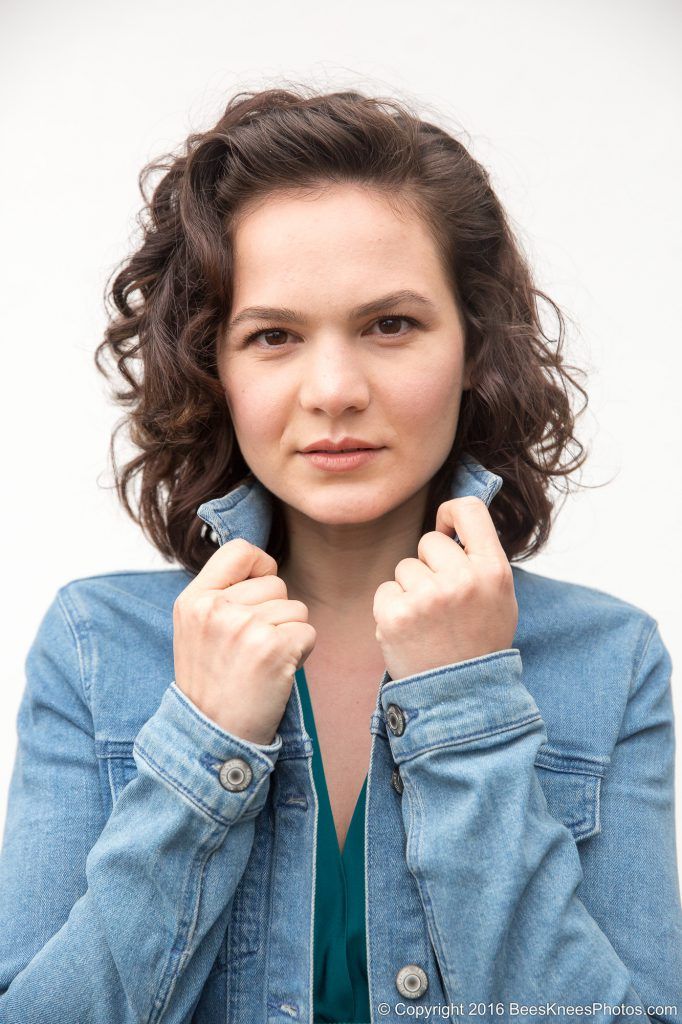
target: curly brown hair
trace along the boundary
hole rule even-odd
[[[575,418],[568,393],[569,385],[580,391],[587,406],[587,393],[570,374],[561,353],[565,332],[565,316],[553,300],[534,286],[530,268],[485,170],[454,135],[420,118],[407,102],[348,91],[321,94],[300,87],[236,93],[213,128],[187,137],[181,155],[167,154],[143,167],[138,182],[145,205],[137,220],[143,231],[142,245],[119,266],[107,295],[116,309],[94,356],[98,371],[110,378],[103,356],[110,356],[125,384],[112,395],[128,411],[112,432],[110,451],[118,496],[127,512],[166,559],[175,560],[192,573],[198,572],[216,548],[196,510],[202,502],[227,493],[252,475],[238,447],[217,368],[218,343],[232,305],[233,227],[243,203],[279,191],[340,182],[367,183],[412,202],[428,224],[465,322],[465,357],[472,360],[471,388],[463,392],[457,429],[450,455],[430,483],[423,533],[434,528],[436,507],[447,498],[454,468],[463,451],[503,478],[504,486],[489,509],[508,560],[521,561],[536,553],[548,539],[554,506],[549,493],[554,478],[566,478],[586,460],[585,448],[574,435]],[[280,507],[276,501],[268,550],[279,563],[288,556],[288,544]],[[549,339],[542,329],[537,299],[549,302],[559,322],[558,338]],[[125,425],[138,452],[120,468],[116,460],[116,437]],[[154,171],[164,172],[148,199],[144,187]],[[137,498],[128,496],[139,473],[141,485]],[[578,450],[566,463],[561,460],[573,444]]]

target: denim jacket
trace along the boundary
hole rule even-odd
[[[682,926],[674,826],[674,732],[669,656],[655,619],[638,607],[596,589],[556,580],[512,566],[520,619],[512,648],[394,680],[386,673],[377,684],[366,800],[365,843],[367,956],[372,1023],[438,1019],[536,1022],[539,1016],[590,1016],[600,1019],[682,1020]],[[18,740],[0,862],[0,1023],[5,1024],[312,1024],[314,895],[317,800],[298,687],[295,683],[272,745],[259,745],[226,732],[202,713],[173,682],[172,604],[193,576],[182,569],[104,574],[70,581],[56,591],[26,658],[26,683],[17,718]],[[255,479],[197,510],[220,544],[239,535],[265,549],[271,520],[269,492]],[[453,477],[452,496],[474,494],[490,505],[503,480],[465,455]]]

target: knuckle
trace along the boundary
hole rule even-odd
[[[224,544],[221,550],[229,549],[231,553],[240,552],[249,552],[252,547],[251,543],[242,537],[238,537],[231,540]]]
[[[458,499],[461,508],[480,508],[481,506],[486,507],[484,501],[479,497],[475,495],[465,495]]]
[[[188,619],[197,627],[202,629],[213,624],[218,615],[219,610],[218,597],[211,593],[199,594],[192,602],[188,610]]]
[[[240,641],[249,658],[252,658],[259,663],[270,654],[274,631],[268,628],[266,624],[258,619],[249,618],[239,625]]]
[[[228,620],[231,631],[235,636],[244,633],[250,633],[253,628],[258,625],[258,621],[251,606],[242,605],[237,603],[227,603],[226,605],[228,612]]]
[[[471,598],[476,594],[479,585],[478,578],[475,574],[469,571],[463,571],[458,580],[456,589],[458,597],[463,598]]]
[[[222,595],[212,593],[207,595],[205,601],[203,602],[202,617],[208,620],[214,620],[221,616],[225,611],[229,604]]]
[[[500,588],[506,588],[513,585],[513,574],[509,562],[493,562],[488,569],[488,578],[494,585]]]
[[[188,619],[192,616],[196,601],[196,595],[184,594],[179,596],[175,602],[173,607],[174,617],[178,619],[183,617]]]
[[[436,591],[434,597],[439,605],[446,605],[450,603],[460,595],[460,588],[456,579],[446,579]]]
[[[405,604],[395,604],[387,609],[382,616],[381,623],[382,631],[387,634],[394,635],[398,634],[409,624],[411,616],[409,610]]]
[[[425,548],[431,538],[436,537],[440,537],[441,535],[439,531],[434,530],[423,533],[420,538],[417,547],[417,551],[419,555],[425,554]]]
[[[275,558],[263,549],[242,537],[237,537],[226,543],[221,550],[229,548],[233,557],[235,556],[247,558],[253,558],[254,552],[257,552],[260,558],[265,560],[276,573],[278,566]]]

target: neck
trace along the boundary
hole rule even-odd
[[[363,622],[374,630],[373,605],[375,592],[381,583],[393,580],[396,565],[405,557],[416,557],[426,505],[428,487],[425,487],[401,506],[370,522],[337,525],[317,522],[289,506],[283,507],[289,542],[288,556],[277,572],[286,584],[289,599],[303,600],[314,618],[332,617],[338,624],[339,618]]]

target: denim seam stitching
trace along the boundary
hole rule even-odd
[[[95,580],[107,580],[111,578],[117,579],[122,576],[129,577],[169,574],[186,575],[192,576],[195,574],[190,573],[186,570],[178,569],[157,569],[137,570],[128,569],[124,570],[113,570],[108,572],[96,573],[85,576],[73,577],[65,587],[70,587],[75,584],[82,583],[88,583]]]
[[[408,756],[403,760],[408,760],[415,756],[434,750],[439,750],[448,747],[461,745],[471,739],[476,739],[485,738],[503,733],[512,731],[524,725],[537,721],[542,721],[541,715],[538,713],[491,730],[470,733],[463,736],[445,740],[440,743],[420,748],[414,751],[408,752]]]
[[[601,832],[600,811],[601,783],[602,782],[601,777],[597,780],[596,789],[594,824],[594,834]]]
[[[449,674],[459,674],[463,671],[470,670],[474,662],[474,667],[480,664],[489,664],[504,659],[514,659],[521,656],[520,648],[513,647],[499,651],[492,652],[474,658],[444,666],[438,666],[397,680],[389,679],[381,688],[382,692],[391,693],[393,685],[398,686],[411,682],[418,676],[422,676],[427,680],[432,679],[436,674],[441,674],[447,669]]]
[[[212,511],[214,509],[218,511],[225,512],[237,507],[250,494],[254,481],[246,480],[229,490],[226,494],[215,499],[210,499],[206,502],[201,504],[210,505]]]
[[[86,681],[86,668],[85,664],[86,660],[83,649],[83,643],[78,628],[77,623],[72,616],[67,606],[64,592],[60,589],[57,593],[58,606],[74,640],[79,668],[79,680],[84,700],[92,715],[90,689]]]
[[[427,929],[431,935],[431,930],[428,926],[430,920],[434,935],[436,936],[443,964],[447,966],[447,958],[443,955],[444,945],[433,910],[433,906],[426,883],[423,879],[418,886],[422,896],[427,918]],[[424,819],[424,809],[418,785],[415,789],[416,801],[418,806],[419,824],[417,831],[416,855],[419,863],[422,863],[422,852],[425,829],[423,825]],[[441,968],[441,975],[446,997],[449,1002],[454,1002],[445,983],[445,977]],[[435,958],[438,962],[439,959],[434,947]]]
[[[594,762],[594,769],[590,770],[588,763],[584,759],[574,760],[568,755],[549,754],[547,751],[538,751],[535,762],[536,766],[546,768],[547,770],[570,774],[581,774],[593,777],[602,778],[606,766],[598,762]],[[553,756],[558,759],[560,763],[552,763]]]
[[[136,749],[147,763],[174,788],[185,795],[191,803],[204,812],[211,820],[228,827],[232,825],[235,819],[227,819],[217,812],[214,813],[210,807],[194,794],[165,771],[143,747],[136,743]],[[248,800],[244,802],[242,812],[247,810],[254,800],[258,790],[257,782],[254,792]]]
[[[269,890],[272,896],[275,892],[273,873],[279,851],[280,839],[279,830],[275,828],[272,837],[272,844],[270,865]],[[270,898],[267,910],[267,935],[272,936],[272,923],[274,912],[274,906],[275,900]],[[265,950],[265,961],[264,970],[266,978],[270,976],[271,966],[271,952],[272,942],[267,942]],[[268,1004],[267,992],[266,988],[265,997],[265,1002]],[[279,1011],[279,1006],[273,1008]],[[311,921],[311,932],[312,930],[312,919]]]
[[[583,812],[583,816],[579,819],[568,823],[559,818],[571,832],[575,829],[574,837],[577,841],[598,832],[600,824],[599,803],[602,777],[591,773],[579,773],[596,780],[596,792],[593,797],[587,796],[580,808]],[[547,767],[536,763],[534,767]],[[564,774],[571,774],[569,771]]]
[[[206,840],[205,856],[201,846],[192,861],[189,874],[190,878],[195,872],[195,865],[199,866],[199,874],[191,904],[191,918],[188,924],[181,928],[168,953],[154,1004],[157,1011],[150,1016],[149,1024],[156,1024],[165,1012],[174,989],[195,930],[200,904],[203,880],[207,862],[219,847],[224,837],[218,836],[218,842],[214,845],[210,845],[210,835]]]
[[[634,690],[635,684],[639,676],[647,653],[658,624],[656,620],[653,621],[646,638],[642,640],[645,628],[648,624],[648,619],[645,623],[639,638],[640,642],[643,642],[643,647],[639,657],[635,659],[633,666],[632,674],[628,691],[628,701]]]
[[[638,639],[642,646],[640,654],[634,659],[631,677],[629,683],[625,701],[616,736],[615,745],[617,746],[620,741],[621,733],[625,724],[628,713],[629,704],[634,692],[636,683],[639,679],[645,659],[653,637],[658,628],[658,623],[656,619],[651,620],[647,617],[644,623]],[[649,632],[645,635],[645,630],[649,627]]]

